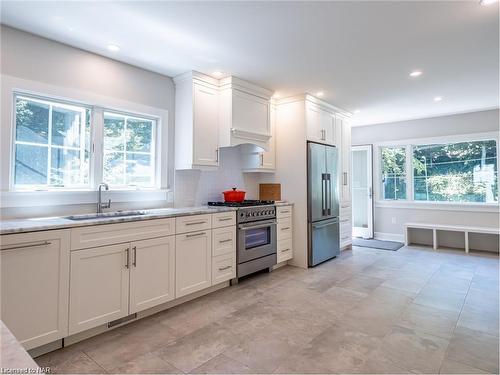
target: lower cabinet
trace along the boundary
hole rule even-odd
[[[34,233],[5,235],[1,237],[0,255],[1,259],[1,318],[17,339],[28,350],[58,340],[68,335],[69,240],[70,236],[69,230],[54,230]]]
[[[70,300],[69,315],[69,334],[74,334],[120,318],[128,315],[129,307],[129,273],[130,261],[129,256],[130,244],[119,244],[75,251],[71,253]]]
[[[212,250],[211,241],[211,230],[206,230],[178,235],[176,235],[175,246],[175,278],[176,298],[184,296],[211,286],[211,270],[212,266],[211,257]]]
[[[212,285],[213,285],[230,280],[236,277],[236,226],[229,226],[212,230]]]
[[[160,238],[74,251],[71,254],[71,273],[70,284],[69,333],[74,334],[175,299],[175,236],[160,237]]]
[[[340,210],[340,245],[341,249],[346,248],[352,245],[352,219],[351,206],[351,202],[342,202]]]
[[[293,221],[293,211],[292,206],[277,206],[277,262],[278,264],[285,261],[289,260],[293,258],[293,239],[292,241],[293,233],[292,223]]]

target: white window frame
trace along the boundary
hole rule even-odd
[[[472,202],[451,202],[429,201],[414,201],[413,174],[412,158],[413,150],[413,146],[432,144],[439,144],[456,143],[468,141],[472,141],[495,140],[497,148],[497,166],[500,166],[500,153],[499,134],[496,132],[486,132],[482,133],[464,134],[446,136],[412,139],[404,139],[402,140],[374,143],[376,151],[375,155],[376,159],[374,166],[374,175],[376,176],[377,182],[374,187],[378,190],[373,193],[376,198],[375,207],[388,208],[415,209],[425,209],[461,211],[492,212],[499,212],[500,203]],[[382,190],[381,147],[405,147],[406,151],[407,183],[407,200],[388,200],[384,199]]]
[[[379,164],[378,180],[379,182],[378,186],[379,190],[379,199],[385,201],[395,201],[393,202],[402,201],[408,201],[410,196],[410,192],[409,179],[408,175],[410,170],[408,168],[412,164],[407,161],[409,160],[408,145],[404,144],[393,144],[389,145],[381,145],[377,147],[378,160]],[[383,190],[382,167],[382,148],[401,148],[405,150],[405,169],[406,195],[406,199],[387,199],[383,197]]]
[[[0,138],[3,158],[0,162],[0,208],[7,208],[96,203],[96,187],[102,180],[102,164],[99,160],[102,153],[103,141],[98,135],[98,129],[102,129],[102,117],[99,112],[107,111],[132,115],[143,118],[151,118],[156,120],[155,165],[155,181],[156,185],[152,188],[118,188],[114,187],[107,193],[113,202],[130,202],[165,201],[172,204],[173,194],[168,185],[167,177],[169,173],[168,155],[169,113],[166,109],[162,109],[120,99],[48,84],[5,75],[1,75],[1,119]],[[90,107],[92,112],[90,176],[90,185],[88,189],[51,188],[46,190],[38,191],[13,190],[13,155],[15,135],[15,110],[14,93],[23,96],[33,97],[81,106]]]

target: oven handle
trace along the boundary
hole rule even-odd
[[[278,221],[274,220],[267,220],[269,221],[262,222],[258,222],[258,224],[250,223],[252,224],[240,224],[238,227],[239,229],[244,230],[251,229],[255,229],[265,227],[267,227],[271,225],[276,225]]]

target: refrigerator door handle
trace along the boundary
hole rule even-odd
[[[328,174],[326,174],[327,192],[326,191],[327,197],[327,215],[330,216],[331,214],[331,205],[332,201],[331,192],[331,176],[328,172]]]
[[[325,196],[326,196],[325,191],[325,174],[322,174],[321,177],[322,178],[321,185],[322,204],[322,216],[325,216],[326,211],[326,207]]]

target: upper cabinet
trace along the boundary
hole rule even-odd
[[[341,180],[340,178],[341,186],[341,202],[351,202],[351,186],[350,182],[351,178],[351,127],[348,118],[342,116],[336,115],[336,125],[340,128],[341,138]]]
[[[306,115],[307,137],[308,140],[321,143],[333,145],[337,145],[339,140],[336,137],[336,125],[334,112],[325,106],[320,105],[318,100],[312,97],[306,96]],[[315,102],[312,102],[313,98]]]
[[[272,92],[235,77],[228,77],[220,80],[220,109],[219,142],[220,147],[226,147],[235,146],[241,144],[251,144],[262,148],[267,151],[269,148],[269,141],[271,137],[271,98]]]
[[[175,78],[175,159],[176,169],[212,169],[218,167],[219,161],[219,98],[218,81],[209,77],[196,72],[190,72]]]

